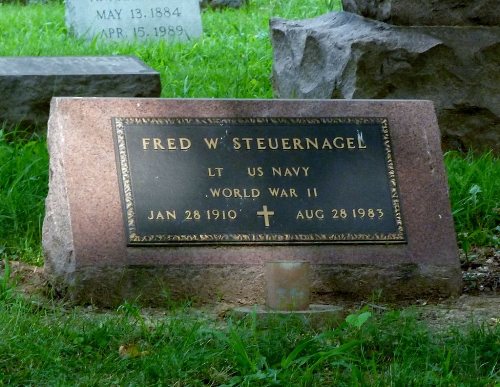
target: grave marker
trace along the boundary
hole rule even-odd
[[[456,295],[460,292],[461,276],[436,120],[431,101],[186,100],[54,98],[52,106],[48,137],[51,160],[51,178],[43,236],[47,271],[55,285],[66,288],[72,299],[110,305],[140,296],[143,303],[160,303],[166,290],[173,297],[195,297],[202,301],[213,301],[218,297],[231,302],[262,303],[264,292],[263,263],[279,260],[304,260],[311,263],[312,292],[330,295],[321,301],[333,302],[338,295],[362,299],[381,289],[383,297],[394,300]]]
[[[127,56],[86,56],[82,57],[0,57],[0,88],[2,95],[0,102],[0,119],[15,125],[21,123],[25,125],[46,126],[49,114],[50,104],[52,96],[89,96],[112,97],[159,97],[161,92],[160,74],[135,57]]]
[[[68,27],[76,36],[91,39],[95,37],[107,41],[159,40],[186,41],[199,37],[202,33],[202,29],[199,0],[117,0],[113,1],[91,0],[66,0],[66,23]]]

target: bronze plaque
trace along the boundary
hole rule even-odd
[[[119,167],[124,216],[129,246],[154,245],[283,244],[370,243],[405,243],[405,235],[398,194],[398,189],[391,146],[388,120],[383,118],[114,118],[117,163]]]

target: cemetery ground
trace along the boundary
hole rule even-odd
[[[141,306],[140,299],[123,304],[116,310],[104,310],[91,306],[75,307],[67,304],[46,286],[42,273],[41,229],[48,178],[48,158],[44,130],[32,135],[21,128],[10,132],[0,124],[0,341],[0,385],[377,385],[476,385],[495,386],[500,383],[500,334],[498,284],[500,280],[499,222],[500,218],[500,159],[491,153],[482,154],[449,152],[445,155],[452,206],[464,275],[464,295],[456,300],[422,300],[416,305],[388,305],[377,294],[362,303],[345,303],[347,318],[339,323],[315,324],[295,318],[274,318],[263,325],[252,315],[242,321],[232,318],[229,306],[218,299],[210,306],[199,306],[195,300],[171,301],[166,288],[164,308],[150,309]],[[135,55],[162,74],[162,97],[271,98],[271,52],[267,24],[270,16],[293,18],[313,17],[339,7],[334,1],[298,1],[254,0],[240,10],[207,11],[203,13],[204,34],[201,39],[184,45],[163,43],[133,44],[103,44],[98,41],[85,42],[69,37],[64,24],[64,8],[61,2],[27,6],[0,3],[0,56],[107,55]]]

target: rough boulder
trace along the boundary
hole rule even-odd
[[[276,96],[282,98],[394,99],[426,99],[434,101],[442,134],[445,148],[462,149],[494,149],[498,154],[500,145],[500,27],[405,27],[395,26],[372,20],[348,12],[333,12],[317,18],[298,21],[275,19],[271,21],[272,42],[274,51],[273,80]]]
[[[469,25],[500,26],[500,5],[498,0],[421,0],[417,1],[413,0],[342,0],[343,7],[344,11],[355,13],[366,17],[396,25]]]

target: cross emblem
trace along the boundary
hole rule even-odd
[[[265,227],[270,227],[270,221],[269,223],[270,217],[270,216],[274,216],[274,211],[269,211],[266,205],[264,205],[262,211],[258,211],[257,214],[258,216],[262,216],[264,217],[264,221]]]

